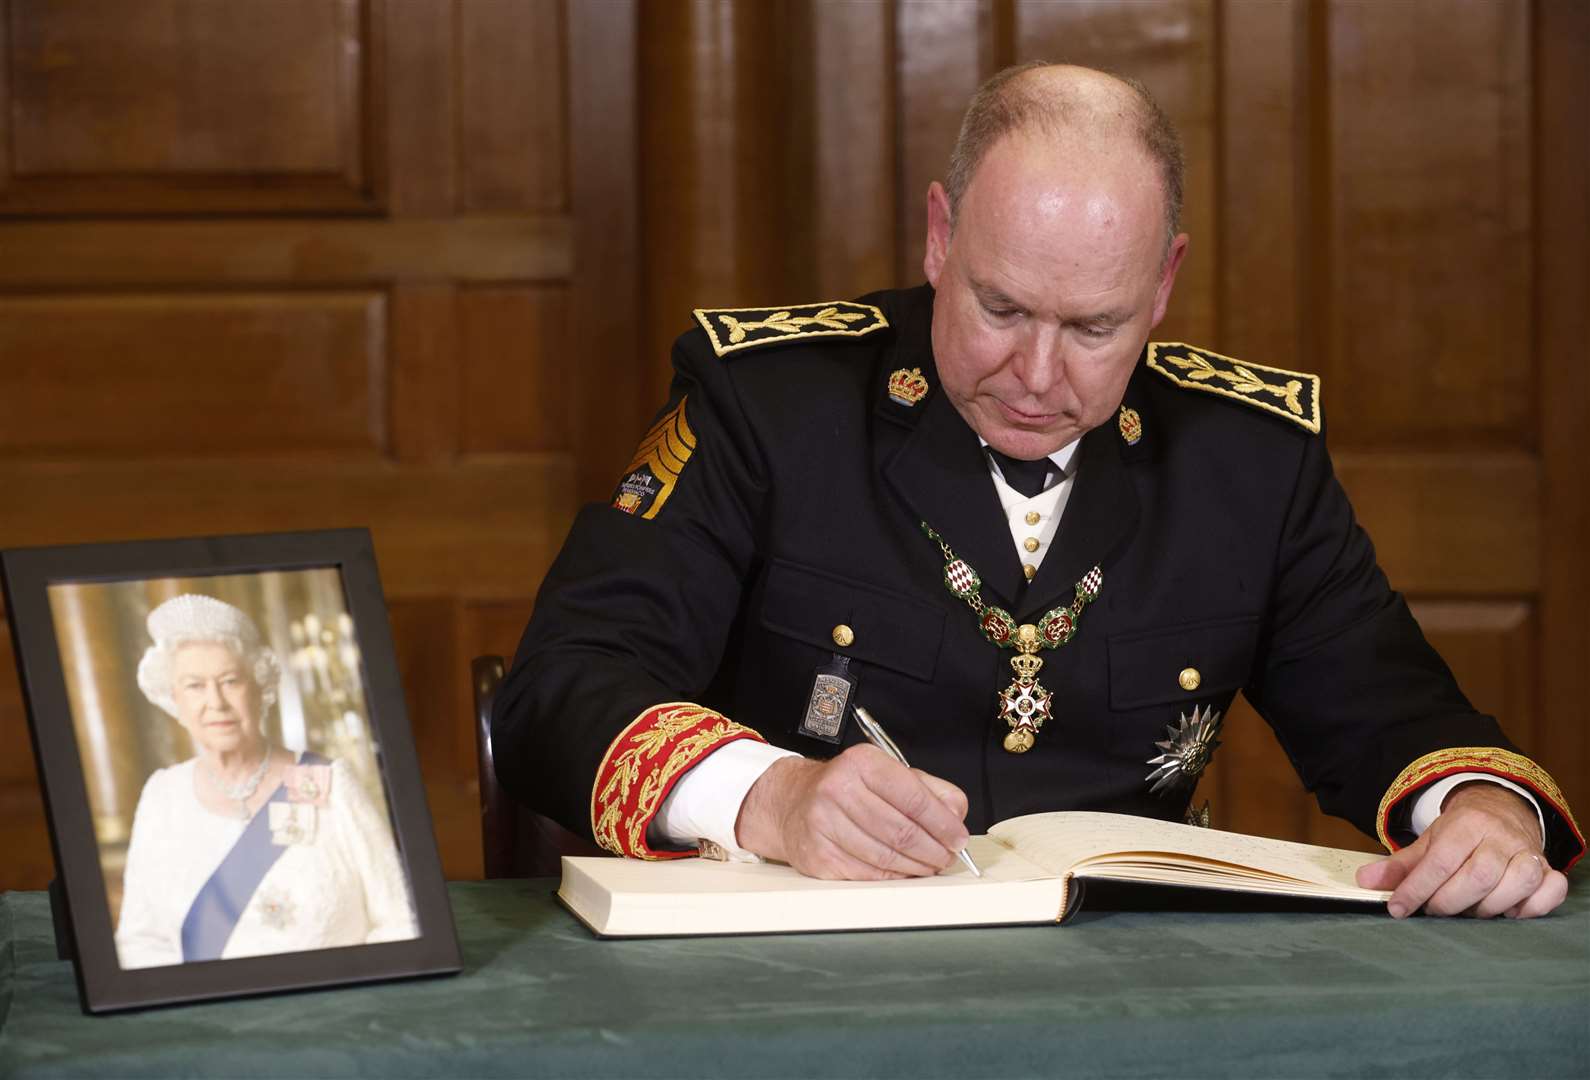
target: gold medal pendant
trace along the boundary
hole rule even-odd
[[[1051,716],[1051,695],[1036,679],[1044,661],[1036,654],[1041,646],[1038,628],[1030,623],[1018,627],[1012,644],[1018,653],[1010,661],[1017,678],[999,695],[1000,715],[1011,729],[1002,741],[1005,751],[1017,754],[1026,753],[1034,744],[1037,733]]]
[[[1016,653],[1010,661],[1016,677],[1006,689],[998,693],[1000,713],[1011,729],[1002,740],[1005,751],[1022,755],[1034,746],[1037,733],[1051,715],[1052,695],[1036,679],[1044,662],[1037,654],[1040,650],[1062,647],[1072,639],[1084,610],[1102,590],[1103,576],[1099,566],[1092,567],[1077,584],[1071,604],[1049,610],[1037,623],[1017,625],[1010,613],[981,599],[981,576],[966,562],[958,558],[945,540],[925,522],[920,523],[922,530],[941,550],[945,558],[943,581],[948,592],[968,605],[977,617],[977,627],[984,638],[996,647],[1013,649]]]

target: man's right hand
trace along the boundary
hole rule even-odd
[[[953,863],[969,837],[963,822],[968,805],[965,793],[945,780],[901,765],[872,745],[858,744],[827,761],[791,757],[776,762],[749,788],[735,827],[739,845],[764,857],[786,862],[808,876],[830,879],[870,880],[933,875]]]

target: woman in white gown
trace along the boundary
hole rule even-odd
[[[344,763],[271,745],[261,723],[276,698],[281,666],[249,617],[235,606],[201,594],[184,594],[159,605],[147,618],[152,643],[138,667],[138,683],[145,696],[189,731],[199,751],[194,758],[155,772],[146,782],[135,812],[124,876],[124,894],[115,937],[121,967],[136,968],[407,939],[418,936],[409,893],[389,825]]]

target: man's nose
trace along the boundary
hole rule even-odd
[[[1035,397],[1044,397],[1064,378],[1065,366],[1063,335],[1058,327],[1037,324],[1033,327],[1015,360],[1014,371],[1025,390]]]

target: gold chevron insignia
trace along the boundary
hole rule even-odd
[[[612,505],[623,512],[649,520],[655,518],[669,497],[698,442],[688,423],[685,412],[687,397],[682,397],[678,403],[650,428],[641,441],[614,494]]]
[[[1151,342],[1148,346],[1147,366],[1179,387],[1223,396],[1278,415],[1317,435],[1321,430],[1320,395],[1320,378],[1316,375],[1245,362],[1181,343]]]
[[[875,306],[841,301],[780,308],[696,309],[693,314],[707,334],[717,356],[722,357],[732,352],[777,342],[819,337],[859,337],[889,326],[881,310]]]

